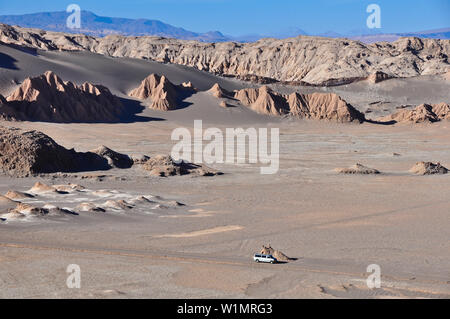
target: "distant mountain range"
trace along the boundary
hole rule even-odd
[[[213,31],[205,33],[197,33],[167,24],[157,20],[104,17],[100,16],[88,11],[81,11],[81,29],[71,29],[66,26],[66,20],[70,14],[64,11],[57,12],[48,12],[19,15],[4,15],[0,16],[0,22],[11,25],[16,25],[29,28],[37,28],[52,31],[72,33],[82,33],[88,35],[103,37],[112,34],[119,34],[129,36],[140,36],[147,35],[167,37],[188,40],[194,40],[208,42],[218,42],[231,40],[217,31]]]
[[[31,28],[37,28],[52,31],[72,33],[82,33],[88,35],[103,37],[112,34],[119,34],[129,36],[142,36],[146,35],[206,42],[222,42],[226,41],[253,42],[263,38],[270,37],[282,39],[302,35],[313,35],[334,38],[347,38],[357,40],[368,43],[383,41],[394,41],[401,37],[410,36],[425,38],[429,38],[450,39],[450,28],[410,33],[397,33],[385,34],[370,30],[356,30],[352,31],[347,34],[340,34],[333,31],[319,34],[309,34],[303,30],[295,27],[264,35],[258,34],[251,34],[239,36],[233,36],[225,35],[218,31],[212,31],[204,33],[193,32],[182,28],[173,26],[157,20],[119,18],[99,16],[89,11],[81,11],[81,29],[71,29],[66,26],[66,21],[69,13],[62,11],[57,12],[48,12],[19,15],[0,15],[0,23]]]

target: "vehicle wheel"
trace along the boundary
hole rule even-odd
[[[257,264],[258,262],[259,264],[259,260],[255,260]]]
[[[273,264],[275,262],[272,261],[269,263]]]

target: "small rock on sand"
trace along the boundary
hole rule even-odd
[[[361,164],[358,163],[348,168],[336,168],[335,171],[341,174],[380,174],[380,171],[377,170],[372,168],[369,168]]]
[[[57,191],[54,187],[40,182],[36,182],[34,186],[27,192],[29,192],[33,194],[49,193],[54,192],[56,193]]]
[[[5,194],[5,198],[6,197],[12,200],[19,200],[24,199],[36,197],[34,195],[23,192],[16,191],[12,190],[10,190]]]
[[[418,162],[410,169],[410,173],[411,172],[418,175],[427,175],[442,174],[446,174],[448,173],[448,169],[440,164],[440,163],[435,164],[431,162]]]
[[[129,168],[134,164],[133,160],[127,155],[116,152],[112,150],[105,146],[101,146],[95,150],[91,150],[91,152],[103,157],[107,159],[109,165],[112,167],[123,168],[121,169]]]
[[[104,212],[107,211],[103,208],[93,203],[81,203],[74,209],[76,210],[84,212]]]
[[[204,165],[199,165],[186,162],[182,161],[180,162],[176,162],[172,159],[170,155],[158,155],[151,158],[146,162],[143,165],[144,170],[150,171],[150,175],[165,177],[179,175],[184,175],[191,174],[199,176],[207,176],[222,175],[223,173],[212,169]]]

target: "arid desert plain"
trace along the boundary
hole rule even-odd
[[[450,298],[450,174],[443,174],[450,165],[450,90],[449,41],[398,40],[397,54],[385,58],[383,49],[350,41],[342,46],[356,46],[364,53],[369,51],[374,60],[361,70],[340,65],[313,73],[290,74],[271,73],[268,65],[253,69],[250,62],[231,58],[227,69],[215,65],[206,70],[201,61],[219,63],[216,57],[200,56],[193,63],[182,56],[173,57],[175,44],[166,44],[165,58],[160,46],[150,43],[146,49],[158,58],[141,56],[137,49],[102,52],[101,42],[93,45],[79,39],[48,37],[2,25],[0,56],[1,127],[0,158],[3,172],[0,182],[0,242],[0,298]],[[169,164],[149,162],[169,154],[176,142],[170,138],[175,128],[193,129],[195,120],[203,120],[203,128],[279,128],[279,170],[274,174],[260,174],[261,163],[216,163],[190,167],[181,175]],[[280,251],[290,259],[278,264],[258,264],[251,259],[265,245]],[[382,288],[370,289],[367,285],[368,265],[380,265]],[[67,288],[68,265],[78,265],[81,271],[81,288]],[[52,165],[54,158],[37,150],[46,142],[46,135],[66,150],[51,149],[62,163]],[[107,153],[91,152],[99,166],[87,167],[72,163],[72,158],[91,163],[85,152],[100,148]],[[72,90],[87,102],[76,104],[66,97]],[[110,107],[119,100],[126,117]],[[318,41],[317,47],[324,46],[318,38],[303,37],[305,42]],[[59,109],[59,104],[74,106],[71,112]],[[91,97],[98,97],[93,111]],[[336,103],[337,111],[324,104]],[[359,57],[346,62],[360,64]],[[417,172],[410,169],[422,161]],[[423,64],[414,62],[418,55]]]

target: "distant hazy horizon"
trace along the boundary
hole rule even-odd
[[[323,0],[309,1],[287,0],[283,1],[251,0],[242,1],[232,0],[168,0],[92,1],[82,0],[70,2],[51,0],[32,1],[26,0],[18,2],[6,2],[0,3],[0,15],[18,15],[31,13],[44,12],[64,11],[69,4],[74,3],[79,5],[82,10],[90,11],[100,16],[117,17],[135,19],[139,18],[159,20],[177,27],[196,32],[219,31],[224,34],[232,36],[238,36],[254,34],[272,35],[277,34],[295,33],[300,30],[308,34],[321,34],[338,33],[346,36],[376,33],[403,33],[448,28],[450,19],[450,1],[444,0],[391,1],[387,0]],[[380,29],[369,29],[366,24],[366,20],[369,15],[366,11],[367,6],[373,3],[379,5],[381,9],[381,19],[382,23]]]

